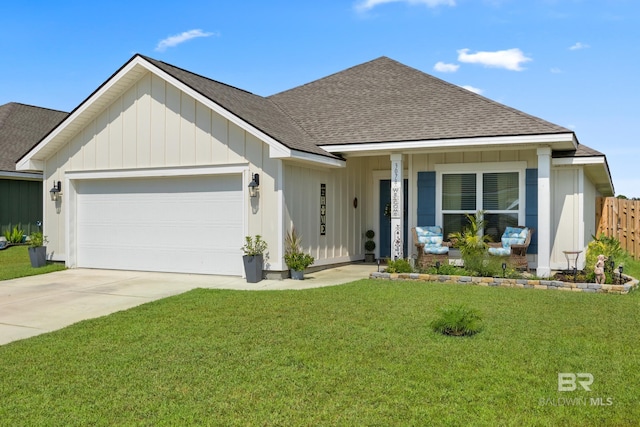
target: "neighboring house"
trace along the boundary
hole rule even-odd
[[[523,224],[536,229],[529,251],[529,262],[541,277],[567,265],[563,250],[584,249],[595,230],[595,197],[613,195],[614,191],[605,155],[579,144],[574,132],[498,103],[384,57],[266,98],[220,83],[148,57],[135,55],[18,162],[19,171],[44,171],[46,183],[61,181],[61,197],[44,205],[45,230],[51,257],[74,267],[126,269],[236,275],[242,275],[241,248],[245,235],[261,234],[269,245],[266,269],[274,276],[287,270],[283,260],[285,234],[293,225],[302,237],[303,249],[316,257],[316,265],[328,265],[364,259],[365,230],[376,230],[377,256],[412,256],[409,229],[415,225],[443,225],[446,234],[461,228],[465,214],[485,210],[490,223],[488,233],[498,237],[507,225]],[[259,177],[259,196],[250,198],[248,186],[256,173]],[[384,215],[387,204],[392,218]]]
[[[29,150],[66,117],[68,113],[12,102],[0,106],[0,235],[7,229],[18,225],[27,233],[36,230],[36,221],[43,220],[43,187],[41,171],[26,172],[22,171],[16,171],[16,161]]]

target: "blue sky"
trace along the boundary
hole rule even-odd
[[[574,130],[581,143],[606,153],[617,194],[640,197],[640,178],[636,172],[640,151],[637,129],[640,118],[640,86],[638,82],[640,49],[640,3],[636,0],[418,0],[228,1],[113,0],[108,2],[26,0],[19,2],[4,2],[0,8],[0,105],[13,101],[70,112],[134,54],[141,53],[265,97],[384,55],[520,110]]]

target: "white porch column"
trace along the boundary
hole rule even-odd
[[[404,258],[403,249],[403,172],[403,158],[402,154],[393,154],[390,156],[391,162],[391,253],[391,259],[397,259]]]
[[[540,277],[549,277],[551,273],[550,265],[551,245],[551,191],[550,186],[551,164],[551,147],[543,147],[537,149],[538,161],[538,224],[536,232],[538,241],[538,264],[536,274]]]

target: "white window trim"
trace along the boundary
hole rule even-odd
[[[509,213],[518,212],[518,224],[523,225],[526,218],[526,173],[527,163],[525,161],[504,163],[500,162],[484,163],[443,164],[437,164],[434,168],[436,172],[436,225],[443,226],[442,191],[442,174],[465,173],[475,173],[477,181],[481,183],[481,175],[485,173],[510,172],[517,172],[519,179],[519,209],[516,211],[509,211]],[[482,202],[482,185],[476,185],[477,199],[477,204]]]

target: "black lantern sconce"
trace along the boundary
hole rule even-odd
[[[248,185],[250,197],[254,198],[257,197],[259,190],[259,183],[260,183],[259,179],[259,175],[260,174],[256,173],[252,175],[252,180]]]
[[[51,199],[54,202],[58,200],[61,194],[61,181],[54,181],[53,187],[52,187],[50,191]]]
[[[502,264],[503,276],[504,279],[506,276],[506,271],[507,265],[504,261]]]

